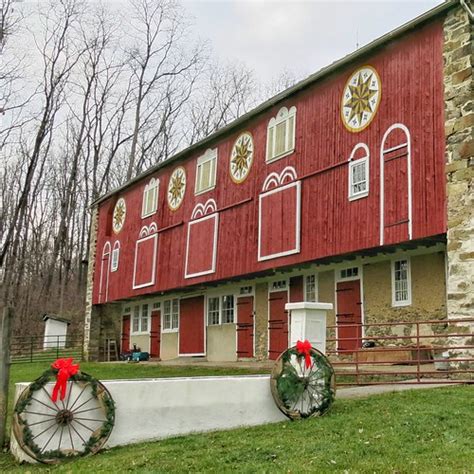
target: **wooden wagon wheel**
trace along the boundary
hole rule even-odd
[[[306,365],[304,356],[298,352],[296,346],[288,349],[281,354],[276,361],[271,374],[271,391],[276,404],[281,411],[291,419],[298,419],[323,415],[330,407],[335,397],[335,377],[333,368],[328,359],[319,350],[312,348],[309,352],[310,362],[309,366]]]
[[[41,463],[54,464],[64,459],[93,454],[103,447],[109,437],[114,425],[115,415],[114,403],[110,394],[103,384],[88,374],[80,372],[70,377],[67,383],[67,394],[63,401],[59,399],[55,402],[51,398],[52,385],[46,385],[55,380],[57,371],[52,369],[45,372],[25,389],[17,401],[15,406],[12,427],[15,438],[25,453]]]

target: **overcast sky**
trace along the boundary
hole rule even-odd
[[[275,1],[255,0],[182,0],[183,5],[195,19],[197,30],[203,38],[208,38],[220,59],[241,60],[255,70],[258,75],[264,82],[278,76],[285,70],[294,71],[298,77],[306,76],[351,52],[378,37],[443,2],[439,0],[386,1],[382,0],[360,1],[279,0]]]

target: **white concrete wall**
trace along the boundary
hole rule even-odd
[[[277,422],[287,419],[277,408],[272,397],[270,387],[270,375],[257,375],[255,376],[200,377],[102,381],[110,392],[116,404],[116,422],[108,443],[109,447],[193,433],[219,430]],[[12,433],[12,453],[21,460],[29,460],[19,450]],[[16,384],[16,398],[29,384]]]
[[[66,339],[68,324],[65,322],[59,321],[52,319],[47,319],[45,323],[44,340],[44,349],[60,347],[63,348],[65,347]]]

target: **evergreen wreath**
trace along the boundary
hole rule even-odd
[[[323,415],[331,406],[335,397],[335,376],[333,367],[325,355],[310,345],[307,353],[303,353],[294,346],[284,351],[277,359],[271,373],[271,389],[274,400],[280,410],[291,419],[299,419]]]
[[[94,430],[90,429],[91,433],[88,439],[84,439],[81,449],[61,449],[61,438],[57,449],[46,450],[46,445],[42,448],[37,444],[33,433],[30,424],[24,415],[29,413],[28,409],[33,401],[38,401],[35,396],[38,392],[46,391],[45,386],[56,379],[59,370],[50,368],[28,386],[22,393],[15,404],[12,427],[15,438],[25,453],[37,461],[48,464],[53,464],[63,460],[94,454],[102,448],[108,439],[114,426],[115,418],[115,404],[109,392],[102,383],[90,375],[80,371],[70,377],[69,381],[79,385],[83,393],[88,385],[90,386],[89,400],[96,399],[106,419],[96,421],[102,421],[102,425]],[[73,410],[61,409],[55,402],[51,402],[58,408],[52,427],[55,421],[58,427],[65,426],[73,420],[74,414]],[[53,419],[53,415],[43,414],[45,418],[49,417]],[[44,423],[40,421],[33,424]]]

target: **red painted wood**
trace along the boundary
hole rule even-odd
[[[190,275],[205,272],[212,270],[213,264],[215,230],[216,214],[201,220],[190,222],[188,232],[189,232],[187,261],[187,274]]]
[[[218,150],[217,184],[214,189],[201,195],[194,196],[196,160],[205,150],[201,150],[156,172],[154,176],[160,179],[158,207],[157,214],[141,219],[143,189],[152,176],[136,183],[100,205],[94,280],[93,304],[99,303],[99,285],[103,244],[109,240],[121,240],[121,254],[118,272],[109,273],[108,301],[125,299],[249,274],[380,246],[380,148],[383,135],[393,123],[403,123],[410,130],[412,146],[413,240],[446,232],[444,153],[445,143],[442,47],[443,42],[441,21],[436,20],[365,56],[363,60],[346,67],[248,122],[246,128],[254,138],[254,161],[248,179],[238,186],[229,177],[229,158],[234,141],[242,129],[213,144]],[[259,262],[257,258],[259,199],[265,179],[272,172],[280,173],[287,166],[294,167],[298,177],[309,176],[301,181],[301,251],[296,254]],[[213,198],[220,209],[216,269],[214,273],[193,278],[185,279],[187,229],[195,205]],[[355,69],[365,64],[375,67],[381,78],[381,103],[372,124],[359,133],[351,133],[343,126],[340,116],[340,100],[345,83]],[[295,152],[270,164],[265,161],[267,128],[268,122],[283,105],[297,107]],[[155,221],[159,229],[169,228],[159,234],[159,247],[156,262],[156,281],[154,285],[133,290],[133,271],[136,243],[141,228]],[[357,143],[366,143],[370,152],[369,197],[353,201],[348,201],[348,158]],[[285,248],[283,233],[284,203],[275,198],[264,224],[264,252],[271,252]],[[166,190],[171,172],[178,165],[183,166],[187,174],[187,186],[183,203],[174,213],[169,210],[166,200]],[[110,212],[118,196],[126,199],[127,213],[123,229],[119,234],[110,234]],[[404,225],[386,233],[391,243],[406,242],[407,234]],[[395,213],[404,214],[404,204],[387,198]],[[397,194],[388,189],[388,195],[406,194],[406,188],[397,188]],[[400,138],[395,135],[387,143],[388,147]],[[231,205],[248,200],[239,206]],[[396,175],[404,170],[393,170]]]
[[[121,346],[121,352],[128,352],[130,349],[130,315],[125,315],[122,319],[122,325]]]
[[[298,276],[290,278],[290,302],[302,302],[305,300],[304,293],[304,280],[303,276]]]
[[[269,334],[269,359],[274,360],[285,350],[288,348],[289,331],[288,330],[288,314],[285,309],[285,305],[288,301],[288,291],[282,291],[269,293],[269,318],[268,322]]]
[[[249,358],[254,357],[254,296],[242,296],[237,298],[237,354],[238,358]]]
[[[101,274],[99,282],[100,282],[99,301],[100,303],[104,303],[109,300],[108,295],[110,271],[110,253],[106,253],[102,258],[100,262]]]
[[[338,282],[336,290],[337,300],[337,312],[336,316],[338,335],[338,350],[354,350],[361,347],[361,326],[356,326],[362,323],[361,316],[361,305],[360,280],[355,280],[344,282]]]
[[[151,357],[160,357],[160,350],[161,328],[161,315],[160,311],[154,310],[151,314],[151,320],[150,343],[150,353]]]
[[[297,186],[281,189],[269,194],[264,194],[261,199],[261,226],[260,235],[261,249],[260,253],[261,257],[272,255],[294,250],[297,245],[296,209],[297,195]]]
[[[179,342],[179,351],[180,355],[205,355],[204,334],[204,296],[197,296],[199,297],[188,298],[180,300]]]

